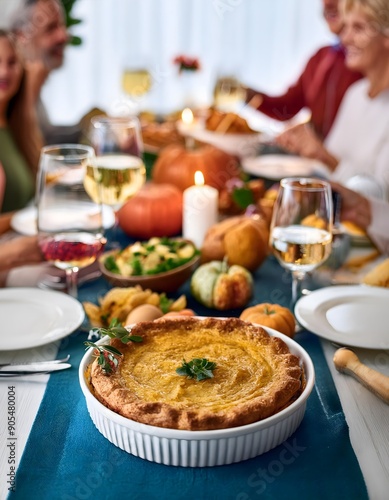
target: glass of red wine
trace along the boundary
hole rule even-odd
[[[75,144],[45,146],[41,151],[36,194],[38,239],[40,248],[45,259],[66,273],[67,292],[77,299],[77,279],[79,269],[93,264],[104,248],[105,242],[103,227],[102,205],[98,195],[92,200],[86,192],[83,184],[86,171],[98,173],[95,161],[94,149],[90,146]]]

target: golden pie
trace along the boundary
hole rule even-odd
[[[222,319],[208,318],[203,320],[187,317],[139,323],[132,328],[131,335],[142,336],[144,342],[124,344],[116,338],[110,342],[122,352],[117,370],[112,375],[105,375],[96,360],[92,365],[90,375],[91,386],[96,397],[107,407],[125,417],[142,423],[166,428],[192,430],[206,430],[228,428],[249,424],[271,416],[290,404],[300,395],[303,383],[303,371],[298,357],[290,353],[288,347],[280,338],[272,337],[262,328],[235,318]],[[197,358],[216,363],[212,378],[200,381],[176,374],[176,369],[182,365],[183,359],[187,362]]]

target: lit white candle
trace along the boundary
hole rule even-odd
[[[180,132],[184,135],[187,133],[189,133],[193,130],[197,128],[198,124],[198,122],[194,117],[192,110],[189,108],[185,108],[182,112],[181,117],[181,121],[179,125]]]
[[[218,191],[214,188],[204,184],[204,177],[201,171],[196,171],[195,176],[195,185],[190,187],[183,192],[183,237],[193,241],[197,248],[201,248],[207,231],[211,226],[217,222],[218,218]]]
[[[186,108],[182,111],[181,118],[184,125],[186,125],[189,129],[194,123],[194,116],[192,111],[190,108]]]

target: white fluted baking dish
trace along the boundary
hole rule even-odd
[[[85,396],[89,413],[97,429],[113,444],[133,455],[150,461],[167,465],[189,467],[209,467],[234,463],[253,458],[266,452],[279,445],[291,436],[301,423],[305,412],[307,400],[314,386],[314,369],[312,361],[306,351],[296,342],[275,330],[264,327],[269,334],[280,337],[289,347],[290,352],[298,356],[304,369],[306,377],[306,386],[300,397],[289,406],[278,413],[261,421],[238,427],[225,429],[202,431],[191,431],[161,428],[140,423],[124,417],[112,411],[99,402],[91,392],[85,376],[89,364],[93,362],[92,349],[88,350],[81,361],[79,369],[79,377],[81,388]],[[106,342],[108,337],[99,342]]]

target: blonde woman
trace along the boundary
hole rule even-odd
[[[323,144],[308,126],[300,126],[285,132],[277,139],[280,145],[303,156],[318,159],[327,164],[332,172],[332,179],[344,184],[352,177],[359,174],[367,174],[372,176],[385,188],[387,197],[389,192],[389,0],[343,0],[342,4],[345,25],[341,37],[346,53],[346,64],[349,68],[362,73],[365,77],[351,86],[346,92],[333,127]]]
[[[32,98],[28,94],[25,84],[26,76],[22,62],[11,35],[0,29],[0,163],[2,164],[5,176],[5,185],[3,201],[1,209],[2,213],[21,209],[33,198],[35,187],[35,175],[37,170],[40,150],[42,143],[36,117]]]
[[[310,125],[318,136],[323,139],[327,136],[332,126],[344,95],[350,85],[362,77],[361,73],[350,70],[345,64],[345,58],[344,47],[338,41],[334,44],[322,47],[309,59],[303,71],[296,82],[291,85],[284,94],[273,96],[247,88],[246,102],[271,118],[282,121],[289,120],[305,107],[311,111]],[[323,16],[329,29],[338,39],[343,27],[343,20],[339,8],[339,0],[322,0],[322,6]]]

